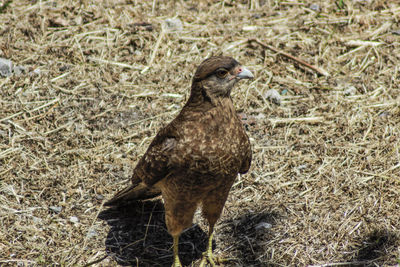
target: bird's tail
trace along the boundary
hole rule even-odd
[[[142,182],[140,183],[131,185],[120,191],[111,199],[104,204],[104,205],[109,206],[116,206],[121,205],[130,201],[150,199],[160,195],[161,191],[158,189],[154,187],[149,187]]]

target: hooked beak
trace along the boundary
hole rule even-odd
[[[254,78],[254,75],[245,67],[241,66],[238,70],[239,71],[237,75],[236,76],[237,78],[242,79],[250,79]]]

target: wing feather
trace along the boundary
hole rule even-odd
[[[139,161],[135,168],[132,178],[132,181],[140,180],[144,182],[147,186],[151,187],[162,179],[167,176],[171,168],[170,159],[173,152],[178,142],[177,137],[174,133],[174,128],[171,123],[161,130],[156,136],[141,159]]]

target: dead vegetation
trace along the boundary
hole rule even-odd
[[[0,265],[5,266],[91,265],[107,266],[121,264],[145,266],[164,266],[172,263],[171,239],[166,232],[161,202],[140,203],[117,210],[103,210],[102,202],[127,183],[134,165],[160,127],[175,116],[185,101],[195,67],[207,56],[223,53],[234,57],[255,72],[256,79],[239,87],[232,95],[252,139],[254,158],[250,174],[238,178],[232,190],[216,232],[215,252],[232,260],[225,266],[339,266],[384,266],[400,264],[400,97],[400,6],[397,0],[236,1],[0,1],[0,56],[28,68],[25,74],[0,78]],[[196,265],[206,244],[202,221],[184,234],[181,255],[183,263]],[[324,76],[296,62],[248,40],[254,38],[325,71],[328,75]],[[264,96],[268,89],[276,89],[282,96],[280,107],[272,103]],[[166,19],[175,17],[182,21],[182,28],[172,29],[164,25]]]

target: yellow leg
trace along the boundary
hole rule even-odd
[[[173,236],[173,245],[174,257],[174,261],[172,267],[182,267],[179,257],[178,249],[179,243],[179,235],[177,236]]]
[[[213,267],[217,266],[216,265],[215,261],[217,260],[212,253],[212,247],[213,231],[213,227],[210,226],[209,233],[208,244],[206,252],[203,253],[203,257],[200,263],[199,267],[205,267],[208,262],[212,267]]]

